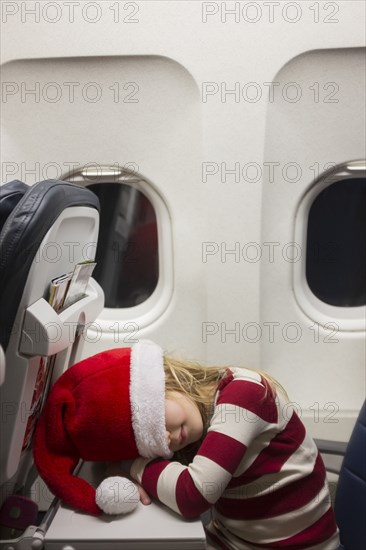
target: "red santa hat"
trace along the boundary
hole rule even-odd
[[[159,456],[167,458],[171,456],[166,437],[165,418],[165,383],[162,348],[152,342],[145,340],[138,343],[131,348],[119,348],[100,353],[71,366],[54,384],[38,421],[34,441],[34,460],[39,473],[55,496],[70,506],[97,516],[103,512],[96,502],[97,491],[86,481],[72,474],[80,459],[91,461],[114,461],[132,459],[140,456],[151,458]],[[99,498],[98,503],[104,500]]]

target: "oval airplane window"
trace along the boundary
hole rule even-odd
[[[98,326],[105,332],[110,332],[116,335],[131,330],[132,324],[139,329],[150,324],[159,318],[170,302],[173,291],[173,253],[170,215],[164,197],[149,180],[133,169],[116,165],[104,166],[92,164],[80,167],[65,175],[61,178],[87,187],[98,196],[101,207],[99,232],[96,255],[96,265],[93,275],[103,289],[105,296],[105,306],[98,319]]]
[[[158,239],[157,221],[154,209],[147,197],[139,190],[127,184],[106,183],[88,184],[88,188],[98,196],[101,205],[99,234],[96,258],[97,264],[94,273],[95,278],[103,288],[105,296],[105,308],[123,308],[136,306],[150,297],[157,285],[159,277]]]
[[[319,299],[328,304],[340,307],[354,307],[366,305],[366,177],[357,179],[344,179],[331,184],[320,192],[314,200],[310,208],[308,219],[306,250],[306,279],[311,290]]]
[[[295,225],[295,240],[304,252],[299,261],[293,264],[293,289],[298,305],[309,318],[321,324],[331,326],[336,330],[365,330],[366,304],[366,161],[356,160],[335,166],[322,174],[311,186],[302,199],[297,209]]]

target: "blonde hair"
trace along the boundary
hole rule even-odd
[[[164,355],[164,360],[165,382],[166,392],[177,391],[185,394],[197,404],[203,420],[204,427],[207,428],[213,409],[213,400],[218,384],[230,368],[229,366],[205,366],[196,362],[185,360],[180,360],[168,355]],[[245,367],[247,369],[257,373],[264,379],[266,388],[265,397],[269,387],[272,391],[275,397],[279,391],[286,399],[289,400],[286,392],[282,385],[274,378],[267,373],[257,369]]]
[[[225,372],[225,368],[212,366],[210,367],[205,367],[197,363],[190,361],[182,361],[174,358],[168,355],[164,355],[164,360],[165,382],[166,392],[177,391],[185,394],[197,404],[202,417],[204,426],[208,423],[210,414],[212,407],[214,394],[220,380]]]

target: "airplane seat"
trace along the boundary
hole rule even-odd
[[[11,541],[22,534],[34,519],[37,509],[37,497],[34,503],[25,496],[37,476],[32,457],[32,437],[36,421],[50,386],[67,367],[80,359],[87,326],[97,318],[104,305],[104,293],[94,279],[85,280],[85,289],[69,307],[56,311],[49,301],[50,284],[53,279],[72,273],[76,265],[94,260],[99,228],[99,201],[96,195],[86,188],[64,181],[46,180],[30,186],[18,181],[9,182],[0,188],[0,368],[0,394],[1,416],[0,457],[0,547],[13,548]]]
[[[337,524],[339,528],[341,544],[338,550],[363,550],[366,546],[366,525],[365,521],[366,515],[366,399],[358,416],[348,444],[345,448],[340,443],[323,440],[315,440],[321,453],[336,455],[344,455],[339,475],[335,498],[334,506]]]
[[[66,181],[48,180],[26,188],[20,183],[1,186],[3,223],[0,239],[0,417],[0,550],[42,550],[120,548],[205,548],[205,533],[200,520],[185,522],[154,502],[151,506],[140,506],[128,517],[98,519],[71,509],[52,496],[38,476],[33,461],[32,438],[35,425],[49,389],[64,370],[81,359],[82,343],[90,338],[89,325],[98,326],[95,322],[104,305],[104,294],[98,283],[90,277],[83,297],[59,310],[50,301],[50,281],[63,281],[63,275],[81,269],[79,264],[87,260],[94,260],[99,229],[99,199],[91,190]],[[98,485],[105,474],[103,464],[81,462],[77,468],[77,474]],[[141,531],[141,525],[147,528]]]
[[[30,187],[25,192],[22,182],[17,181],[4,185],[1,191],[1,204],[5,205],[1,220],[8,214],[4,222],[0,236],[0,296],[2,308],[0,340],[5,352],[16,311],[22,293],[14,291],[23,288],[33,260],[36,256],[37,248],[56,219],[67,208],[81,206],[96,209],[99,213],[99,202],[96,196],[88,190],[73,184],[56,180],[46,180]],[[54,263],[60,263],[54,258],[47,258],[45,262]],[[16,201],[16,205],[9,214],[9,207],[5,207],[6,201],[11,207]],[[57,248],[57,242],[51,244]]]

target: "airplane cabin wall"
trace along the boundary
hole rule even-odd
[[[316,194],[319,176],[333,167],[357,159],[363,159],[366,150],[365,135],[365,50],[356,48],[309,51],[292,60],[281,69],[274,79],[280,86],[288,82],[296,82],[301,90],[305,90],[309,82],[320,83],[311,90],[319,95],[305,94],[301,101],[269,103],[265,150],[265,162],[278,162],[276,177],[266,177],[263,183],[262,210],[262,241],[273,243],[273,258],[262,261],[261,280],[261,323],[267,327],[267,335],[261,348],[261,366],[281,379],[297,409],[317,437],[343,440],[353,427],[354,417],[362,405],[365,395],[365,308],[336,308],[317,301],[315,306],[302,295],[307,282],[297,271],[305,270],[307,251],[306,235],[299,228],[307,211],[302,206],[310,192]],[[321,266],[330,261],[337,270],[339,258],[331,225],[325,229],[328,246],[317,252],[317,263]],[[270,325],[273,333],[269,336]]]
[[[359,138],[361,121],[358,79],[347,84],[345,101],[337,104],[314,103],[314,95],[326,82],[356,77],[352,69],[364,41],[364,7],[362,2],[299,3],[286,2],[270,7],[266,2],[162,2],[98,3],[101,18],[91,23],[94,13],[75,8],[74,22],[62,2],[59,21],[49,22],[56,12],[40,13],[39,19],[26,13],[3,14],[2,81],[8,84],[3,102],[2,141],[2,182],[23,178],[28,184],[49,177],[62,178],[71,168],[89,163],[134,166],[165,204],[170,217],[161,229],[166,236],[166,249],[160,249],[160,261],[170,265],[166,275],[172,292],[162,311],[157,301],[148,321],[121,309],[116,335],[115,312],[111,313],[110,329],[100,334],[90,331],[84,347],[85,356],[116,346],[128,345],[133,338],[153,338],[171,352],[209,362],[260,367],[274,373],[288,386],[292,398],[306,411],[314,403],[337,402],[352,417],[351,395],[360,395],[361,366],[354,379],[344,371],[345,358],[360,366],[364,353],[362,333],[342,335],[342,342],[333,348],[313,345],[308,329],[310,320],[301,313],[292,295],[290,262],[268,262],[270,248],[263,243],[278,241],[282,247],[293,240],[294,216],[302,193],[311,185],[312,163],[342,162],[362,156],[362,143],[349,131],[346,138],[334,134],[334,119],[342,120],[339,131],[343,133],[345,120],[352,119]],[[304,338],[295,344],[269,341],[266,322],[287,323],[294,320],[303,328]],[[292,184],[277,177],[274,183],[268,182],[270,162],[297,162],[307,170],[300,181]],[[136,336],[124,328],[132,316],[138,328]],[[301,86],[302,98],[294,104],[292,94],[298,89],[293,82]],[[69,82],[77,83],[71,100]],[[311,424],[316,436],[320,424]],[[349,427],[341,424],[346,438]],[[349,383],[346,398],[341,391]],[[357,93],[354,103],[349,94]],[[101,91],[99,100],[92,95]]]

